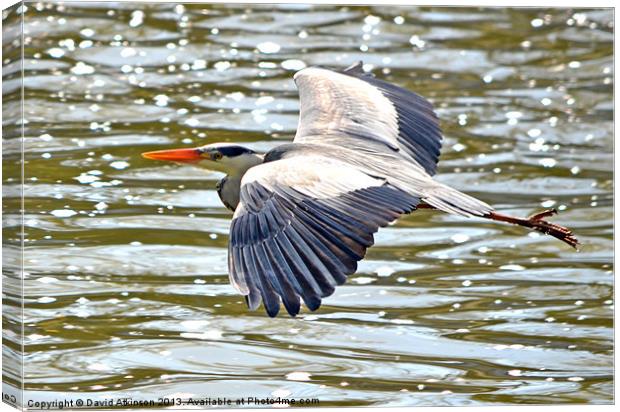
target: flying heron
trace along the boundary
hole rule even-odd
[[[579,242],[569,229],[542,219],[557,212],[548,209],[525,219],[501,214],[484,202],[434,180],[442,139],[438,119],[431,104],[419,95],[374,77],[363,70],[359,62],[341,71],[317,67],[304,68],[293,76],[301,97],[298,129],[292,143],[283,144],[263,154],[235,144],[217,143],[198,147],[147,152],[142,155],[149,159],[188,163],[227,174],[217,185],[217,191],[224,205],[234,213],[230,230],[228,260],[230,282],[245,298],[249,308],[254,311],[262,302],[268,315],[275,318],[282,303],[292,317],[299,313],[302,299],[310,311],[318,310],[323,298],[328,296],[352,274],[374,240],[373,234],[402,215],[420,208],[430,208],[465,217],[478,217],[520,225],[556,237],[575,248]]]

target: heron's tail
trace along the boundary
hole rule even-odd
[[[425,190],[422,200],[435,208],[449,213],[468,217],[475,216],[486,216],[495,209],[484,202],[450,187],[437,182],[434,185]]]
[[[580,244],[578,240],[571,230],[563,226],[544,220],[544,218],[558,213],[555,209],[546,210],[525,218],[510,216],[496,212],[493,207],[482,201],[443,184],[429,179],[423,182],[419,180],[413,185],[410,181],[406,184],[401,183],[403,190],[408,191],[415,196],[419,196],[424,202],[417,207],[428,206],[452,214],[468,217],[476,216],[495,221],[505,222],[526,227],[554,237],[577,249]]]

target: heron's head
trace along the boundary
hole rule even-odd
[[[191,164],[211,170],[221,171],[229,175],[241,175],[250,168],[263,162],[263,154],[259,154],[248,148],[239,145],[226,143],[215,143],[194,148],[183,148],[163,150],[142,153],[143,157],[149,159]]]

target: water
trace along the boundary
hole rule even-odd
[[[517,403],[610,403],[612,399],[613,312],[612,221],[613,14],[611,10],[396,7],[346,7],[291,5],[194,5],[111,3],[30,3],[26,12],[25,111],[26,182],[25,193],[25,399],[156,399],[160,397],[281,397],[319,399],[321,405],[471,405]],[[421,210],[380,231],[359,271],[315,312],[269,319],[261,310],[251,313],[227,281],[226,250],[230,213],[221,205],[213,188],[220,174],[141,159],[140,152],[224,141],[240,142],[264,151],[292,138],[297,122],[298,101],[291,75],[302,66],[319,64],[342,67],[361,58],[377,76],[416,91],[434,101],[446,135],[437,179],[469,192],[507,213],[526,215],[553,206],[562,212],[552,220],[574,229],[584,246],[579,253],[555,239],[531,234],[522,228]],[[20,154],[15,112],[20,84],[18,64],[4,61],[5,125],[4,158],[5,242],[18,239],[18,188],[14,169]],[[5,243],[5,274],[15,279],[16,249]],[[8,288],[4,299],[7,310],[18,307],[18,290]],[[19,328],[8,341],[15,350]],[[14,381],[16,372],[4,371]],[[14,13],[5,22],[16,22]]]

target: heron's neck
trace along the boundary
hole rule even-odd
[[[226,208],[234,212],[239,202],[240,190],[240,186],[241,178],[237,177],[231,178],[230,176],[226,176],[219,181],[216,187],[220,199]]]
[[[244,174],[252,167],[262,163],[263,161],[264,155],[260,154],[253,154],[251,155],[243,156],[243,158],[237,159],[233,167],[228,168],[227,174],[223,179],[219,181],[217,186],[218,194],[223,204],[230,210],[234,211],[239,203],[241,180]]]
[[[234,159],[231,159],[227,162],[220,162],[223,163],[228,163],[225,172],[230,179],[236,180],[240,181],[243,176],[247,171],[248,169],[264,162],[264,154],[253,153],[251,154],[247,154],[235,157]]]

